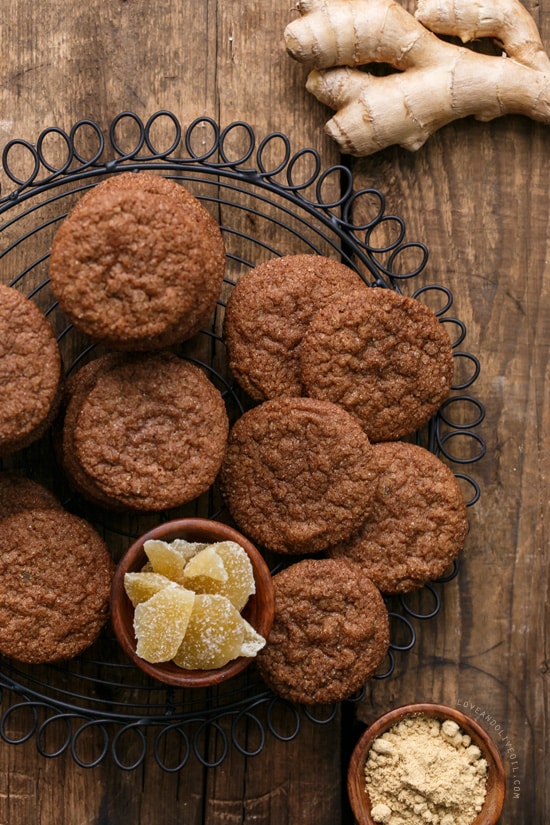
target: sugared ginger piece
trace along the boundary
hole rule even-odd
[[[192,568],[190,576],[189,572],[191,561],[187,566],[184,573],[184,579],[186,586],[198,593],[209,593],[226,596],[238,611],[242,611],[249,598],[255,591],[255,583],[252,565],[248,556],[243,548],[235,542],[229,541],[224,541],[212,545],[208,550],[218,558],[226,574],[224,578],[213,576],[204,571],[199,576]]]
[[[158,573],[145,571],[146,572],[129,572],[125,574],[124,583],[125,591],[134,607],[150,598],[158,592],[168,586],[172,583],[170,579],[163,575]]]
[[[178,650],[174,654],[174,662],[179,666],[186,669],[200,669],[207,670],[221,667],[239,656],[243,647],[245,628],[243,619],[239,612],[225,597],[213,594],[200,594],[195,596],[194,606],[185,635]]]
[[[192,613],[195,600],[195,593],[173,583],[159,591],[146,601],[138,604],[135,609],[134,618],[134,627],[137,639],[136,654],[147,661],[154,663],[168,661],[176,655],[184,638]]]

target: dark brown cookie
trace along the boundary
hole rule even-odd
[[[201,369],[169,352],[145,355],[112,355],[88,368],[81,382],[76,381],[76,390],[66,409],[63,431],[63,457],[68,474],[83,494],[106,506],[139,511],[155,511],[172,508],[187,503],[207,490],[216,478],[223,456],[229,425],[223,397]]]
[[[126,173],[118,178],[108,179],[86,194],[68,215],[54,237],[50,259],[51,285],[61,307],[77,328],[91,337],[116,349],[137,350],[160,349],[189,338],[209,321],[222,287],[225,264],[225,250],[219,227],[198,200],[176,183],[149,173]]]
[[[88,207],[95,202],[100,205],[105,192],[125,189],[130,192],[138,190],[150,194],[159,195],[172,201],[176,209],[180,209],[182,204],[187,212],[192,216],[210,240],[210,248],[208,252],[214,256],[214,263],[222,279],[225,268],[225,247],[218,224],[199,200],[184,187],[171,180],[150,172],[122,172],[105,179],[100,184],[89,190],[73,208],[74,213],[84,204]],[[214,310],[220,293],[221,284],[219,279],[206,277],[202,286],[202,294],[198,296],[199,304],[196,323],[188,328],[185,337],[186,339],[199,332],[202,327],[207,325]],[[161,345],[173,343],[174,335],[171,329],[167,334],[165,343],[162,339],[156,339],[154,348],[158,349]]]
[[[360,531],[352,539],[330,548],[328,552],[332,558],[344,558],[360,565],[364,573],[385,593],[405,592],[418,588],[442,575],[461,550],[468,530],[466,505],[460,486],[451,469],[436,456],[422,447],[405,442],[388,443],[374,445],[373,452],[379,475],[373,508]]]
[[[444,327],[430,309],[415,299],[403,296],[389,289],[376,288],[341,297],[322,309],[311,322],[300,347],[300,357],[302,377],[309,395],[340,404],[360,420],[371,441],[391,441],[412,433],[428,421],[450,393],[453,371],[453,362],[451,341]]]
[[[355,694],[378,669],[386,656],[389,645],[389,621],[387,608],[378,589],[363,575],[358,567],[330,559],[306,559],[288,567],[273,577],[275,592],[275,618],[266,646],[257,655],[257,666],[262,677],[276,693],[291,701],[306,704],[321,704],[341,701]]]
[[[97,638],[107,618],[111,584],[114,566],[103,540],[87,522],[60,509],[27,511],[2,519],[0,537],[0,652],[23,662],[40,663],[72,658],[90,646]]]
[[[52,509],[61,509],[61,504],[53,494],[44,486],[26,477],[9,472],[0,472],[0,519],[28,510],[38,509],[43,510]]]
[[[296,554],[314,553],[352,534],[364,520],[371,506],[375,477],[370,459],[372,446],[356,420],[338,405],[307,398],[281,398],[267,401],[244,414],[232,428],[220,476],[221,488],[230,513],[241,529],[263,547],[279,553]]]
[[[319,255],[303,254],[272,259],[261,264],[241,277],[231,294],[224,319],[224,335],[227,346],[230,368],[237,381],[253,399],[261,401],[282,396],[300,396],[306,394],[302,383],[297,348],[314,314],[336,296],[352,289],[361,289],[363,283],[357,273],[340,263]]]
[[[33,302],[11,287],[0,285],[0,386],[2,390],[2,402],[0,406],[0,455],[7,455],[25,447],[42,436],[54,419],[61,398],[62,386],[62,363],[58,345],[48,320]]]

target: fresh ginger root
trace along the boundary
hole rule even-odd
[[[545,52],[535,21],[518,0],[418,0],[415,15],[411,15],[395,0],[298,0],[297,8],[301,16],[286,26],[285,35],[286,49],[292,57],[311,68],[306,87],[316,98],[337,112],[325,126],[325,131],[337,141],[344,153],[365,157],[396,143],[412,152],[418,150],[434,132],[451,121],[468,116],[485,122],[506,114],[521,114],[543,123],[550,123],[550,60]],[[455,36],[465,43],[478,38],[491,38],[505,53],[501,56],[485,55],[440,39],[437,34]],[[374,63],[387,64],[397,71],[383,76],[375,76],[357,67]]]

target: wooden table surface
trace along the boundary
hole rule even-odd
[[[549,403],[550,271],[550,128],[516,115],[484,123],[468,118],[444,127],[415,154],[394,146],[360,161],[340,157],[337,147],[322,131],[330,112],[305,91],[306,69],[286,56],[282,36],[285,25],[297,15],[290,3],[222,0],[15,0],[1,4],[0,149],[17,137],[34,143],[45,126],[68,130],[80,118],[92,118],[104,131],[119,112],[130,109],[145,121],[156,110],[170,109],[184,125],[205,114],[224,126],[236,120],[246,120],[260,137],[277,130],[287,134],[295,151],[308,146],[318,150],[325,168],[342,160],[354,172],[355,188],[375,186],[385,194],[388,210],[404,218],[408,237],[428,244],[428,278],[453,290],[455,314],[468,326],[466,348],[480,358],[481,372],[472,391],[487,411],[479,431],[487,446],[486,456],[470,468],[482,494],[470,511],[471,528],[457,577],[441,589],[442,606],[436,618],[416,622],[417,642],[411,651],[398,655],[393,676],[371,682],[360,705],[345,705],[327,725],[304,720],[298,737],[288,743],[269,736],[260,754],[246,757],[232,747],[220,766],[205,768],[192,762],[174,774],[161,770],[150,756],[134,771],[122,771],[107,758],[95,768],[78,767],[69,753],[49,759],[38,754],[34,739],[17,745],[0,742],[0,825],[72,825],[258,823],[277,825],[336,825],[353,822],[346,800],[345,775],[350,749],[367,723],[389,708],[412,701],[441,701],[471,714],[492,732],[502,754],[507,776],[507,796],[501,822],[505,825],[544,825],[550,811],[549,755],[548,528],[550,407]],[[524,0],[550,50],[550,0]],[[3,710],[14,700],[5,690]],[[4,177],[2,195],[11,187]]]

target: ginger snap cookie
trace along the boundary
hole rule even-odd
[[[11,472],[3,471],[0,475],[0,520],[14,514],[28,510],[38,509],[43,510],[52,509],[62,509],[62,505],[49,489],[32,479]]]
[[[420,446],[404,442],[373,444],[373,458],[379,472],[373,508],[358,533],[349,540],[339,543],[327,550],[331,558],[346,559],[359,565],[364,573],[385,593],[397,593],[410,591],[440,577],[462,550],[468,530],[468,522],[466,506],[460,486],[451,469],[432,453]]]
[[[303,254],[285,256],[264,262],[242,276],[233,289],[227,305],[224,321],[224,337],[226,342],[230,369],[240,385],[253,399],[261,401],[275,397],[305,395],[301,378],[297,349],[314,314],[333,298],[352,289],[368,289],[356,272],[338,262],[319,255]]]
[[[145,354],[110,354],[87,365],[81,380],[76,377],[70,386],[73,393],[66,406],[62,427],[60,455],[68,476],[79,490],[93,501],[113,508],[149,512],[173,508],[188,502],[207,490],[215,480],[223,457],[229,426],[225,404],[219,391],[200,368],[168,352]]]
[[[355,694],[379,668],[386,656],[389,645],[389,620],[387,608],[379,591],[363,574],[358,567],[331,559],[303,559],[273,576],[275,595],[275,617],[266,645],[257,655],[257,665],[260,675],[272,690],[290,701],[306,704],[321,704],[341,701]]]
[[[46,317],[34,303],[12,287],[0,285],[0,386],[2,390],[2,402],[0,406],[0,455],[7,455],[26,447],[44,434],[54,419],[60,402],[63,382],[61,357],[57,341]]]
[[[281,398],[269,400],[245,413],[232,428],[220,474],[221,489],[231,516],[244,532],[263,547],[278,553],[295,554],[311,554],[351,535],[363,522],[370,508],[374,491],[375,475],[371,461],[371,444],[358,422],[342,408],[331,403],[308,398]]]
[[[107,618],[114,564],[102,539],[89,523],[61,509],[29,510],[2,519],[0,534],[0,652],[23,662],[36,663],[57,661],[74,657],[90,646],[97,638]]]
[[[384,288],[372,288],[357,294],[345,295],[333,301],[315,315],[300,345],[301,376],[309,396],[337,402],[360,420],[371,441],[375,442],[395,440],[410,434],[427,422],[438,409],[450,392],[453,373],[453,358],[450,338],[432,310],[417,300]]]
[[[107,178],[86,193],[77,203],[72,211],[76,213],[81,206],[95,202],[101,204],[101,200],[105,192],[126,189],[131,192],[137,190],[171,199],[177,209],[183,205],[186,210],[193,215],[196,221],[204,230],[211,239],[210,250],[215,259],[215,264],[220,274],[225,271],[225,248],[219,226],[201,202],[182,185],[178,185],[173,181],[157,174],[146,172],[123,172]],[[197,333],[203,326],[207,325],[216,305],[220,290],[220,283],[214,278],[205,278],[202,296],[198,298],[200,305],[196,323],[186,331],[186,339]],[[170,332],[169,337],[171,343],[172,336]],[[159,339],[158,346],[162,343]]]
[[[177,183],[146,172],[128,173],[106,180],[87,192],[71,211],[59,228],[54,238],[50,259],[51,286],[62,309],[78,330],[114,349],[143,351],[161,349],[189,338],[210,320],[222,287],[225,265],[225,249],[220,229],[210,214],[194,196]]]

